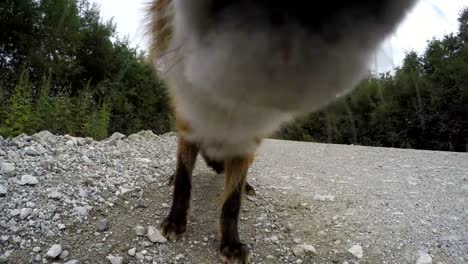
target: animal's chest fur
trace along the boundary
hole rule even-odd
[[[151,9],[153,17],[151,29],[152,43],[151,57],[161,59],[167,71],[163,76],[169,87],[169,92],[178,125],[178,132],[186,139],[200,144],[205,153],[214,158],[222,159],[255,151],[262,138],[271,134],[281,124],[291,119],[292,115],[286,112],[258,106],[249,101],[249,91],[241,88],[229,90],[236,93],[225,96],[221,91],[227,87],[195,87],[186,81],[184,67],[186,60],[183,53],[179,51],[179,45],[174,39],[174,22],[175,14],[172,0],[159,0],[153,2]]]
[[[224,158],[232,156],[240,155],[254,151],[263,137],[270,135],[281,124],[291,119],[291,115],[285,112],[275,111],[248,104],[241,100],[236,100],[233,98],[219,98],[216,93],[201,91],[187,84],[180,84],[181,79],[174,78],[172,81],[171,93],[174,98],[177,114],[179,122],[186,122],[186,128],[178,131],[188,140],[198,142],[209,156],[216,158]]]

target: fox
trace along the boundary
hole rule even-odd
[[[150,45],[149,58],[159,75],[167,85],[173,114],[176,120],[177,140],[176,168],[173,177],[172,203],[168,214],[160,224],[162,235],[174,242],[183,236],[186,229],[191,197],[192,173],[199,153],[216,173],[224,173],[224,192],[219,221],[219,256],[222,263],[233,264],[252,263],[250,248],[241,241],[238,229],[240,211],[245,192],[254,194],[255,190],[247,181],[248,170],[254,161],[256,151],[263,140],[297,117],[319,110],[350,91],[365,78],[371,66],[370,62],[382,42],[395,31],[415,5],[416,0],[334,0],[326,1],[290,0],[152,0],[148,3],[146,32]]]

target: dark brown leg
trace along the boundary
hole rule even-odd
[[[224,200],[220,220],[220,232],[221,238],[220,249],[221,259],[224,263],[233,264],[245,264],[250,263],[251,256],[248,247],[240,241],[238,230],[238,220],[242,202],[243,193],[245,188],[247,172],[252,159],[252,155],[247,155],[227,160],[226,159],[225,166],[226,171],[224,189]]]
[[[162,234],[170,240],[176,240],[185,232],[187,220],[187,215],[190,204],[191,184],[192,173],[198,153],[198,145],[186,141],[180,136],[178,145],[177,164],[176,172],[174,176],[174,189],[172,206],[169,214],[163,221],[161,225]]]
[[[202,151],[201,150],[201,154],[205,161],[207,165],[217,173],[220,174],[224,172],[224,165],[225,167],[224,161],[220,161],[213,159],[209,157]],[[254,187],[252,186],[247,182],[246,181],[245,188],[245,194],[246,194],[250,196],[255,196],[256,194]],[[171,176],[169,183],[171,186],[173,183],[173,177],[175,176]]]

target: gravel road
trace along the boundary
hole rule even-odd
[[[468,263],[468,154],[293,142],[287,141],[265,140],[249,173],[249,182],[256,188],[257,196],[245,198],[242,211],[240,225],[241,238],[252,248],[254,263],[416,263]],[[210,171],[200,159],[194,173],[193,197],[186,234],[183,241],[169,242],[161,237],[157,228],[169,209],[172,188],[167,185],[167,178],[173,173],[175,166],[176,139],[173,134],[158,136],[148,131],[126,136],[118,134],[99,142],[92,139],[53,135],[45,131],[31,136],[23,135],[13,139],[0,139],[0,263],[113,263],[219,263],[216,232],[222,194],[223,176]]]

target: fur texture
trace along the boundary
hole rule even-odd
[[[219,0],[157,0],[152,4],[150,28],[152,40],[153,59],[162,61],[165,68],[163,76],[168,82],[171,95],[174,99],[178,120],[190,124],[191,130],[180,132],[186,139],[200,143],[205,152],[212,157],[222,159],[254,151],[257,147],[255,138],[262,138],[271,134],[283,124],[300,115],[319,109],[334,100],[338,94],[343,95],[353,88],[367,73],[369,59],[386,36],[394,30],[414,1],[410,0],[381,1],[382,14],[357,17],[351,12],[338,13],[328,28],[318,32],[312,32],[302,25],[294,22],[278,25],[270,23],[260,10],[262,6],[254,5],[255,1],[231,1],[230,5],[216,14],[210,14],[210,5]],[[328,30],[334,32],[337,41],[330,41],[328,36],[322,33]],[[308,1],[291,1],[298,4]]]

